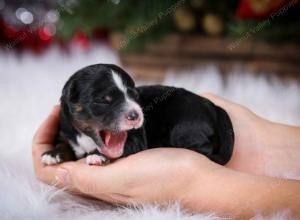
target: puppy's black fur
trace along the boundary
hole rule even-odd
[[[222,165],[227,163],[231,157],[234,143],[234,134],[231,120],[225,111],[208,100],[184,89],[159,85],[135,87],[133,80],[125,71],[115,65],[103,64],[98,64],[81,69],[72,76],[65,85],[61,99],[60,128],[56,148],[42,155],[48,156],[48,160],[44,158],[44,163],[53,164],[69,160],[75,160],[90,154],[99,153],[105,142],[99,133],[103,130],[114,132],[127,131],[127,137],[122,156],[126,156],[146,149],[160,147],[175,147],[186,148],[197,152]],[[87,136],[97,145],[97,149],[91,149],[78,155],[78,138],[83,134]],[[135,129],[132,121],[123,122],[124,117],[128,117],[128,112],[132,112],[131,108],[138,108],[136,102],[144,112],[136,114],[139,119],[144,118],[142,126]],[[129,128],[127,122],[133,126]],[[119,86],[122,81],[123,88]],[[53,160],[49,161],[49,155]]]
[[[234,135],[232,125],[229,116],[225,111],[208,100],[198,95],[192,93],[184,89],[165,86],[143,86],[137,88],[140,95],[140,102],[143,107],[145,116],[145,122],[144,126],[148,145],[146,148],[165,147],[179,147],[193,150],[205,155],[212,160],[220,164],[224,164],[228,162],[232,153],[234,141]],[[129,146],[125,148],[127,154],[131,154],[134,149]]]

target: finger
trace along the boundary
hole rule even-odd
[[[230,112],[229,113],[233,111],[238,108],[240,108],[242,107],[238,104],[233,102],[220,97],[214,94],[210,93],[204,93],[200,95],[208,99],[216,105],[221,107],[226,110]]]
[[[74,189],[86,194],[93,196],[96,194],[104,194],[107,192],[119,191],[118,190],[123,187],[124,181],[124,175],[125,169],[123,165],[119,163],[115,163],[104,166],[95,166],[87,165],[84,160],[79,160],[81,161],[65,163],[61,164],[57,170],[56,174],[56,178],[60,182],[60,186],[69,188]]]
[[[55,177],[57,181],[56,186],[63,188],[75,193],[100,199],[107,202],[121,205],[132,204],[134,203],[135,199],[129,196],[127,192],[129,188],[125,189],[126,185],[124,179],[124,166],[115,166],[115,164],[106,165],[105,167],[99,166],[92,166],[85,164],[85,160],[83,159],[76,162],[65,163],[60,166],[57,170]]]
[[[54,177],[55,170],[54,166],[46,166],[41,163],[41,155],[45,152],[53,148],[52,144],[55,137],[57,131],[59,112],[60,108],[56,105],[53,110],[46,120],[45,120],[37,131],[33,139],[32,144],[32,156],[34,168],[36,174],[38,178],[39,179],[45,182],[50,183],[53,179],[53,175]]]
[[[55,106],[53,110],[46,120],[44,121],[37,131],[33,139],[32,144],[32,155],[35,165],[38,165],[40,162],[40,156],[45,152],[49,150],[53,147],[52,144],[54,140],[55,136],[57,132],[59,110],[59,106]]]
[[[37,179],[38,179],[43,182],[49,185],[56,186],[58,183],[58,181],[55,176],[57,168],[57,165],[46,165],[42,164],[40,160],[37,162],[35,162],[34,167],[35,172]]]
[[[229,101],[226,100],[214,94],[210,93],[202,93],[204,94],[199,94],[202,96],[208,99],[213,102],[213,103],[222,107],[226,106]]]
[[[35,134],[33,139],[33,143],[38,144],[47,144],[52,143],[54,138],[55,138],[57,132],[58,124],[59,117],[60,107],[59,105],[56,105],[53,109],[51,113],[48,117],[42,124],[38,129]]]

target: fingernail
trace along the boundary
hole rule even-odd
[[[58,182],[64,185],[68,185],[69,183],[69,174],[68,170],[67,170],[63,168],[58,168],[56,173],[55,178]]]

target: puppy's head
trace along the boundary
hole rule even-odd
[[[93,139],[97,146],[99,151],[110,158],[117,158],[121,156],[123,152],[128,130],[140,128],[143,124],[144,118],[142,110],[138,102],[138,93],[135,87],[134,82],[130,76],[123,70],[115,65],[103,64],[98,64],[86,67],[78,71],[69,79],[64,88],[61,100],[62,108],[65,113],[69,115],[69,119],[76,130],[89,136]]]

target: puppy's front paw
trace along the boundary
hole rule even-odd
[[[48,153],[46,153],[42,155],[41,160],[43,164],[50,165],[54,165],[62,162],[62,160],[59,154],[55,155]]]
[[[92,155],[88,155],[86,158],[86,163],[89,165],[98,165],[98,166],[107,164],[108,162],[109,164],[109,159],[108,159],[105,157],[101,155],[95,154],[90,154]]]

